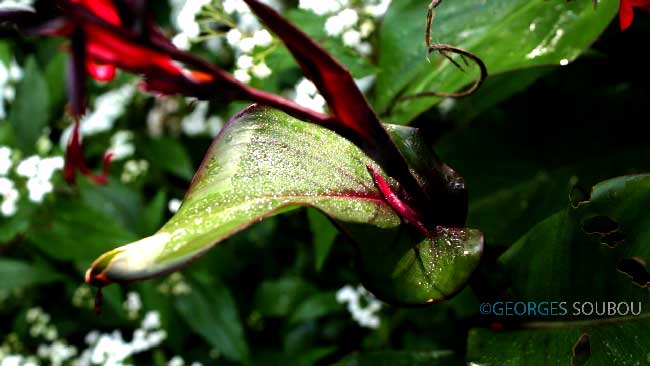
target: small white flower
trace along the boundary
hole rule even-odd
[[[185,364],[184,360],[179,356],[175,356],[168,362],[167,366],[184,366]]]
[[[237,24],[239,29],[247,33],[251,33],[261,28],[259,21],[255,15],[249,12],[239,15],[238,22]]]
[[[241,13],[245,13],[250,12],[248,5],[241,0],[224,0],[223,3],[223,8],[226,13],[231,14],[236,13],[234,12]]]
[[[207,121],[206,120],[208,134],[213,137],[217,135],[222,128],[224,124],[224,122],[222,118],[218,116],[214,115],[214,116],[209,117]]]
[[[263,62],[262,62],[253,66],[251,70],[252,74],[256,77],[260,79],[262,79],[266,78],[272,74],[272,70]]]
[[[6,175],[9,171],[13,164],[11,157],[12,155],[12,149],[8,147],[4,146],[0,146],[0,175]]]
[[[373,22],[368,20],[365,20],[361,25],[359,30],[363,38],[367,38],[375,30],[375,26]]]
[[[28,196],[31,201],[37,203],[41,203],[43,200],[45,195],[53,191],[53,185],[49,181],[36,178],[33,178],[28,180],[27,184],[27,188],[29,192]]]
[[[355,9],[348,8],[341,11],[338,15],[338,16],[344,28],[347,28],[351,27],[357,23],[359,18],[358,14]]]
[[[168,204],[168,210],[172,213],[176,213],[180,209],[182,202],[181,200],[174,198],[170,200]]]
[[[156,311],[150,311],[146,313],[141,325],[143,329],[148,330],[154,330],[160,328],[161,324],[160,315],[160,313]]]
[[[184,117],[181,121],[181,126],[182,130],[186,135],[191,136],[197,136],[202,134],[206,132],[207,127],[206,123],[207,115],[209,107],[209,102],[205,101],[200,102],[196,103],[195,109],[189,114]]]
[[[239,29],[233,28],[226,33],[226,37],[227,43],[231,46],[236,46],[238,43],[242,38],[242,33],[238,30]]]
[[[361,55],[368,56],[372,53],[372,47],[370,43],[368,42],[361,42],[363,43],[359,43],[355,48]]]
[[[270,45],[272,43],[273,39],[271,34],[265,29],[260,29],[262,30],[257,30],[253,35],[253,39],[256,45],[262,47],[266,47]]]
[[[244,53],[249,53],[254,49],[256,44],[254,39],[251,37],[248,37],[241,39],[238,45],[240,50]]]
[[[342,37],[344,45],[350,47],[354,47],[360,44],[361,39],[361,35],[357,30],[351,29],[345,32]]]
[[[112,155],[112,160],[115,161],[124,159],[133,155],[135,151],[135,147],[132,142],[133,136],[133,132],[125,130],[120,130],[115,133],[111,138],[111,144],[108,150]]]
[[[316,94],[318,92],[316,86],[308,79],[304,78],[299,81],[299,82],[296,87],[296,91],[298,94],[302,94],[312,96]]]
[[[191,46],[191,42],[189,36],[185,33],[180,33],[178,34],[172,38],[172,43],[178,48],[182,50],[188,50]]]
[[[253,58],[250,56],[245,54],[240,56],[239,56],[236,63],[236,66],[240,69],[246,70],[251,68],[253,64]]]
[[[140,297],[137,292],[128,292],[126,300],[123,305],[128,314],[129,318],[136,318],[138,314],[142,308],[142,302]]]
[[[365,10],[365,12],[376,18],[383,16],[386,12],[389,6],[390,6],[391,0],[379,0],[379,3],[371,5],[366,6],[364,10]]]
[[[21,161],[18,165],[16,169],[16,173],[21,176],[29,178],[30,177],[35,177],[38,173],[38,168],[40,161],[40,157],[35,155]]]
[[[251,81],[251,77],[249,73],[245,70],[237,69],[233,74],[236,79],[244,83],[248,83]]]
[[[326,20],[325,26],[325,30],[328,35],[332,36],[336,36],[340,35],[343,31],[344,29],[344,25],[339,16],[335,15],[330,17]]]
[[[360,285],[355,288],[349,285],[347,285],[338,290],[336,297],[338,303],[347,304],[347,308],[353,318],[360,326],[373,329],[379,328],[380,323],[380,319],[377,314],[381,309],[383,303],[380,302],[362,286]],[[366,304],[365,308],[361,306],[362,299]]]

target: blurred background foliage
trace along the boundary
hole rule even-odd
[[[66,186],[58,172],[69,121],[66,110],[64,41],[23,38],[11,29],[2,30],[0,42],[0,111],[0,173],[3,209],[0,221],[0,365],[15,354],[36,365],[105,365],[118,349],[129,355],[114,365],[240,365],[455,365],[467,363],[501,365],[567,364],[575,360],[573,347],[583,332],[593,332],[590,365],[647,363],[650,346],[646,316],[611,327],[590,324],[533,332],[517,328],[522,319],[513,320],[516,331],[498,331],[488,326],[498,320],[479,315],[479,304],[484,301],[531,300],[648,301],[646,264],[635,267],[636,282],[616,268],[619,257],[648,259],[648,225],[646,178],[604,189],[611,197],[624,197],[614,203],[592,202],[577,214],[569,200],[587,199],[590,187],[608,178],[650,171],[650,152],[645,125],[649,96],[650,56],[642,52],[650,36],[650,18],[640,15],[632,28],[622,33],[613,19],[617,2],[604,0],[595,11],[590,1],[462,1],[443,3],[434,26],[434,40],[459,45],[485,58],[492,75],[476,95],[460,100],[424,99],[398,105],[384,119],[394,123],[409,123],[425,131],[443,159],[466,178],[470,194],[469,226],[484,231],[487,248],[481,265],[467,288],[451,300],[419,309],[380,305],[360,287],[353,248],[319,212],[306,209],[268,219],[227,240],[181,273],[141,283],[106,288],[102,316],[93,313],[93,290],[83,283],[83,272],[100,253],[155,232],[174,212],[211,141],[223,122],[247,104],[202,103],[178,97],[156,98],[136,91],[137,78],[124,74],[108,84],[93,83],[84,143],[91,166],[98,168],[107,147],[120,154],[104,187],[79,178],[77,187]],[[427,63],[423,35],[426,2],[394,0],[384,15],[388,2],[352,1],[328,8],[309,1],[277,3],[289,19],[317,39],[349,68],[377,109],[382,113],[396,96],[429,89],[454,90],[472,81],[473,71],[461,72],[435,54]],[[202,26],[200,36],[179,22],[184,1],[155,2],[156,18],[178,45],[192,50],[259,88],[290,96],[315,109],[324,105],[279,41],[260,33],[252,50],[242,41],[262,29],[231,1],[209,3],[190,15]],[[628,248],[620,253],[593,246],[595,230],[585,232],[581,219],[605,214],[618,224]],[[556,260],[576,245],[583,250]],[[23,164],[31,155],[35,171]]]

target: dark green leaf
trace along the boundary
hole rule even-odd
[[[468,346],[468,361],[472,364],[478,364],[486,366],[566,365],[586,365],[601,366],[614,365],[629,366],[646,364],[650,355],[647,345],[647,340],[650,336],[650,324],[646,316],[636,318],[611,318],[606,320],[538,323],[530,324],[528,329],[513,331],[496,331],[485,329],[475,329],[470,332]],[[588,344],[588,348],[584,345],[576,346],[581,339]]]
[[[499,260],[511,280],[512,287],[519,299],[526,301],[547,301],[551,300],[566,301],[642,301],[650,304],[647,288],[641,287],[618,269],[622,259],[635,257],[648,262],[650,255],[647,244],[650,240],[650,217],[641,203],[650,200],[650,176],[638,175],[612,179],[598,184],[593,188],[590,200],[581,203],[576,207],[570,207],[541,222],[511,247]],[[640,270],[648,270],[642,266]]]
[[[321,270],[338,234],[338,230],[337,229],[326,216],[316,210],[310,209],[307,212],[313,240],[315,255],[315,266],[317,271]]]
[[[184,146],[177,140],[170,137],[164,137],[155,139],[147,140],[141,144],[143,152],[147,159],[164,171],[175,175],[186,180],[190,180],[194,172],[194,168],[190,157]]]
[[[267,281],[261,284],[256,293],[254,303],[255,309],[265,316],[272,317],[283,317],[289,315],[302,300],[316,291],[311,284],[297,277],[286,277],[273,281]]]
[[[228,289],[218,280],[213,278],[210,284],[196,283],[192,286],[192,291],[188,294],[176,298],[176,308],[191,328],[199,334],[212,346],[228,358],[235,361],[246,362],[250,357],[248,346],[246,341],[236,305]]]
[[[428,366],[459,365],[461,361],[455,356],[453,352],[448,350],[441,350],[439,351],[386,351],[364,352],[360,353],[357,357],[336,364],[336,366]]]
[[[50,109],[48,86],[34,57],[28,59],[23,71],[24,76],[20,83],[17,85],[15,102],[13,103],[8,119],[13,126],[18,148],[26,154],[32,153],[35,149],[35,144],[38,138],[49,121],[49,107]]]
[[[0,290],[24,289],[24,288],[36,285],[53,282],[60,278],[58,275],[48,270],[42,265],[37,265],[14,259],[0,257]]]
[[[118,223],[114,218],[92,208],[78,201],[71,200],[57,202],[54,207],[40,212],[35,216],[30,229],[27,233],[27,237],[41,250],[54,259],[70,261],[83,262],[89,261],[100,253],[117,244],[132,241],[135,236]]]
[[[594,41],[610,22],[619,7],[616,0],[602,0],[595,11],[590,1],[580,1],[500,0],[480,2],[469,0],[459,0],[451,2],[442,2],[438,9],[432,29],[434,41],[459,46],[479,56],[486,64],[491,75],[532,66],[555,65],[573,60]],[[429,90],[452,92],[475,80],[476,72],[462,72],[444,58],[436,54],[429,57],[431,64],[427,60],[427,49],[424,40],[424,26],[428,2],[413,0],[394,0],[387,13],[381,31],[381,47],[375,106],[379,111],[384,111],[398,94],[407,95]],[[400,103],[387,120],[396,123],[405,124],[440,101],[440,98],[424,98]]]

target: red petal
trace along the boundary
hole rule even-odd
[[[113,0],[70,0],[75,3],[78,3],[87,8],[94,14],[105,21],[114,25],[121,25],[121,20],[118,12],[112,1]]]
[[[116,74],[116,70],[115,66],[107,64],[101,64],[95,63],[91,61],[87,61],[86,66],[87,71],[90,76],[95,79],[99,81],[106,82],[113,80]]]
[[[172,58],[164,54],[142,46],[118,35],[110,32],[103,28],[93,24],[86,24],[84,28],[87,39],[87,48],[88,56],[95,62],[113,65],[132,72],[146,74],[154,70],[177,75],[182,75],[182,69],[174,64]]]
[[[621,30],[625,30],[632,24],[634,15],[633,8],[630,0],[620,0],[619,11],[619,21]]]
[[[634,17],[634,8],[640,8],[650,12],[650,0],[620,0],[619,9],[619,19],[621,31],[626,29],[632,24]]]

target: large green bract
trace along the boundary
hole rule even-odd
[[[179,268],[229,236],[266,217],[302,206],[312,206],[326,214],[354,239],[362,254],[360,261],[370,287],[386,301],[414,304],[436,301],[450,296],[463,286],[476,266],[482,249],[482,235],[477,230],[437,227],[434,240],[426,239],[401,220],[380,195],[366,166],[374,162],[357,146],[325,128],[297,120],[281,112],[262,107],[251,107],[234,117],[215,140],[195,177],[178,213],[154,235],[108,252],[98,259],[88,273],[90,282],[101,285],[113,282],[126,282],[154,277]],[[402,149],[423,146],[422,141],[408,141],[419,137],[406,127],[389,128]],[[436,162],[432,169],[443,169],[446,174],[449,168],[432,158],[422,157],[424,161]],[[386,177],[392,185],[397,183]]]

